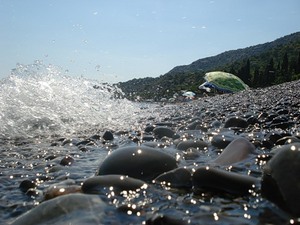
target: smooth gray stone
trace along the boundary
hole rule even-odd
[[[89,178],[85,181],[84,182],[81,188],[84,193],[93,194],[104,194],[108,192],[106,191],[113,191],[117,194],[119,194],[123,191],[128,191],[130,190],[135,191],[139,189],[146,189],[148,185],[142,181],[134,178],[128,177],[121,175],[105,175],[101,176],[97,176],[90,178]]]
[[[245,159],[252,153],[255,151],[255,146],[245,138],[238,138],[234,140],[222,151],[222,152],[216,159],[211,162],[222,166],[230,165],[237,162],[241,161]]]
[[[292,144],[286,145],[276,149],[276,153],[268,162],[264,168],[263,172],[262,185],[262,195],[279,206],[281,208],[289,212],[294,216],[300,217],[300,143],[294,143]]]
[[[220,191],[238,195],[242,195],[249,194],[249,190],[254,189],[258,186],[260,180],[256,178],[245,175],[237,174],[239,173],[230,172],[223,170],[207,166],[205,167],[200,167],[194,172],[192,177],[193,181],[194,190],[203,189],[209,191]]]
[[[167,127],[157,126],[159,127],[154,128],[153,132],[155,135],[156,136],[160,139],[160,138],[165,137],[173,138],[173,137],[175,133],[173,130]]]
[[[13,225],[53,225],[53,224],[57,225],[70,224],[74,225],[91,224],[102,224],[103,219],[104,215],[104,211],[107,206],[97,195],[77,194],[70,194],[62,196],[44,202],[22,215],[10,224]]]
[[[159,176],[154,180],[156,184],[157,183],[162,185],[162,186],[174,188],[192,188],[192,178],[191,173],[188,169],[182,168],[178,168],[164,173]]]
[[[248,124],[246,120],[242,118],[238,117],[232,117],[228,119],[227,119],[224,125],[224,128],[234,127],[243,128],[247,128],[248,126]]]
[[[189,148],[196,148],[203,149],[209,146],[208,145],[206,142],[199,140],[188,140],[186,141],[182,141],[178,143],[177,148],[177,149],[182,150],[187,150]]]
[[[237,138],[237,136],[231,133],[219,133],[221,134],[214,135],[211,141],[211,144],[216,147],[222,149],[226,148],[230,143],[231,142],[236,138]]]
[[[143,146],[130,146],[128,147],[120,148],[114,151],[108,155],[100,166],[98,171],[98,175],[107,175],[111,174],[126,175],[130,177],[139,179],[148,182],[150,182],[159,175],[163,173],[171,170],[177,168],[177,163],[176,159],[172,156],[166,153],[161,150],[149,147]]]

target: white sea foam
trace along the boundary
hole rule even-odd
[[[82,77],[76,78],[67,74],[60,68],[50,65],[45,65],[38,61],[33,64],[27,65],[17,65],[16,69],[12,70],[11,76],[0,81],[0,129],[1,135],[8,136],[29,136],[42,135],[65,134],[79,133],[85,130],[92,129],[126,129],[134,124],[148,113],[144,109],[142,113],[138,105],[124,98],[120,89],[113,85],[100,83],[99,81],[86,79]]]

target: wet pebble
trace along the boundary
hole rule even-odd
[[[211,162],[216,164],[224,166],[225,165],[230,165],[234,163],[239,162],[246,159],[249,155],[255,151],[255,146],[246,139],[241,137],[232,141],[222,152],[216,159]]]
[[[194,148],[203,149],[207,147],[208,147],[208,145],[205,141],[199,140],[185,140],[187,141],[182,141],[178,143],[177,148],[179,150],[187,150],[189,148]]]
[[[191,130],[196,130],[200,128],[201,122],[200,120],[197,120],[191,123],[186,126],[186,129]]]
[[[147,125],[145,129],[143,130],[147,133],[149,133],[153,131],[156,126],[152,125]]]
[[[157,136],[159,139],[165,137],[173,138],[173,137],[175,133],[171,128],[167,127],[164,127],[160,126],[155,128],[154,128],[153,132],[155,136]]]
[[[249,190],[253,189],[259,185],[260,180],[256,178],[245,175],[238,174],[238,173],[231,172],[207,166],[205,167],[200,167],[194,172],[192,177],[193,181],[193,187],[196,192],[205,190],[207,191],[211,191],[224,192],[237,195],[245,195],[250,193]]]
[[[25,193],[31,188],[35,188],[36,186],[35,182],[31,180],[24,180],[20,183],[19,187],[21,191]]]
[[[265,136],[261,143],[261,146],[267,148],[267,149],[271,149],[275,144],[277,141],[278,140],[282,138],[283,136],[284,138],[284,134],[281,133],[277,131],[272,131],[274,132],[268,132]]]
[[[110,131],[105,131],[103,135],[102,136],[103,139],[106,140],[113,140],[114,138],[113,133]]]
[[[35,188],[31,188],[27,190],[26,195],[29,196],[34,199],[41,198],[41,200],[43,195],[42,191],[39,190]]]
[[[220,121],[216,120],[214,120],[210,125],[211,127],[215,128],[219,128],[223,125],[222,124]]]
[[[46,161],[55,159],[57,156],[58,155],[50,155],[46,157],[45,158]]]
[[[139,189],[146,189],[148,185],[144,182],[140,180],[126,176],[120,175],[103,175],[101,176],[97,176],[89,178],[83,182],[83,184],[81,188],[84,193],[91,194],[105,194],[112,191],[116,194],[119,194],[124,191],[135,191]]]
[[[300,178],[300,143],[293,143],[276,149],[276,154],[270,159],[266,165],[263,170],[262,187],[262,192],[263,196],[276,204],[281,208],[289,212],[293,215],[299,217],[300,215],[300,188],[299,184]]]
[[[232,133],[226,132],[227,133],[223,132],[225,133],[221,133],[213,136],[211,142],[212,145],[218,148],[222,149],[224,148],[237,137],[237,136]]]
[[[155,178],[154,182],[160,184],[165,187],[178,188],[188,188],[188,189],[192,188],[192,177],[191,173],[188,169],[182,168],[179,168],[166,172]]]
[[[150,135],[143,135],[142,138],[143,142],[144,141],[150,142],[148,141],[154,141],[155,137],[154,139],[154,136]]]
[[[60,165],[65,166],[70,166],[76,161],[70,156],[65,156],[62,160],[61,158]]]
[[[111,152],[104,160],[100,166],[98,171],[98,175],[107,175],[112,174],[127,175],[130,177],[140,179],[144,181],[152,181],[156,177],[161,174],[170,170],[177,168],[177,162],[174,157],[166,153],[161,150],[149,147],[143,146],[139,146],[133,147],[129,146],[129,147],[120,148]]]
[[[188,160],[194,160],[200,157],[200,152],[196,149],[194,148],[190,148],[184,151],[183,152],[183,156],[182,154],[183,159]]]
[[[15,220],[10,224],[15,225],[27,225],[50,224],[99,224],[104,218],[104,210],[108,207],[99,197],[95,195],[77,194],[69,194],[67,195],[61,196],[48,201],[43,202],[28,212],[22,215]]]
[[[276,141],[276,145],[281,145],[295,143],[299,143],[300,141],[300,139],[294,136],[286,136],[284,137],[283,137],[279,139]]]
[[[230,117],[232,118],[228,118],[225,122],[224,127],[227,128],[231,127],[232,129],[232,127],[237,128],[247,128],[248,126],[248,124],[246,120],[240,117]]]
[[[80,193],[81,191],[81,187],[78,185],[72,184],[74,185],[68,185],[56,184],[48,188],[47,189],[44,194],[44,199],[47,200],[55,198],[59,196],[66,195],[72,193]]]

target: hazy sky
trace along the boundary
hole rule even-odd
[[[189,64],[197,59],[215,55],[230,50],[247,47],[271,41],[294,32],[300,31],[300,0],[149,0],[0,0],[0,78],[8,76],[17,63],[26,64],[31,64],[36,60],[41,60],[46,64],[53,64],[62,67],[72,75],[112,82],[125,81],[130,79],[149,76],[154,77],[164,74],[176,66],[180,65]]]

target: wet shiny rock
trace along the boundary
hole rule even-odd
[[[190,170],[183,168],[179,168],[166,172],[155,178],[154,182],[160,184],[165,187],[178,188],[192,188],[192,175],[190,171]]]
[[[226,147],[218,157],[214,160],[212,162],[219,165],[230,165],[237,162],[241,161],[245,159],[252,153],[254,153],[255,149],[255,146],[246,139],[244,138],[236,138],[228,145]]]
[[[242,118],[238,117],[230,117],[232,118],[228,118],[225,123],[224,126],[226,128],[232,127],[243,128],[247,128],[248,126],[248,124],[246,120]]]
[[[237,136],[231,133],[225,132],[227,133],[221,133],[213,136],[211,142],[212,145],[218,148],[222,149],[224,148],[237,137]]]
[[[36,185],[34,181],[30,180],[24,180],[20,183],[19,187],[22,192],[27,192],[29,189],[37,187],[36,186]]]
[[[256,188],[260,181],[259,179],[245,175],[238,174],[238,173],[231,172],[207,166],[205,167],[200,167],[194,172],[192,177],[193,181],[193,186],[196,192],[200,190],[215,191],[224,192],[237,195],[241,195],[250,194],[249,190]]]
[[[173,137],[175,133],[172,129],[168,127],[159,126],[155,128],[154,127],[153,132],[159,139],[163,137],[168,137],[172,138]]]
[[[126,176],[122,175],[103,175],[101,176],[97,176],[89,178],[83,182],[81,189],[83,193],[92,194],[105,194],[112,191],[117,194],[119,194],[123,192],[124,191],[134,191],[142,189],[146,189],[148,186],[146,183],[140,180]]]
[[[139,179],[150,182],[156,177],[161,174],[170,170],[177,168],[177,162],[174,157],[162,151],[157,149],[144,146],[138,146],[136,147],[128,147],[120,148],[112,152],[105,158],[103,162],[100,166],[98,171],[98,175],[107,175],[112,174],[123,175],[127,175],[130,177]]]
[[[293,215],[299,217],[300,215],[300,162],[300,143],[294,143],[276,149],[276,153],[268,162],[264,168],[263,172],[262,185],[262,193],[266,198],[275,203],[280,207],[288,211]]]
[[[64,195],[42,203],[37,206],[33,209],[19,217],[15,221],[10,224],[15,225],[26,225],[49,224],[67,224],[73,220],[70,218],[76,217],[76,223],[81,225],[81,222],[85,223],[88,216],[90,224],[99,224],[103,219],[104,215],[104,211],[107,206],[99,197],[94,195],[76,194],[70,194],[68,195]],[[76,215],[81,215],[79,217]]]
[[[113,133],[110,131],[105,131],[103,135],[102,136],[103,139],[106,140],[113,140],[114,138]]]
[[[66,156],[60,161],[60,165],[65,166],[70,166],[75,162],[74,158],[73,158],[70,156]]]
[[[196,148],[203,149],[207,147],[208,147],[208,143],[205,142],[200,140],[185,140],[187,141],[182,141],[178,143],[177,148],[177,149],[182,150],[187,150],[189,148]]]

